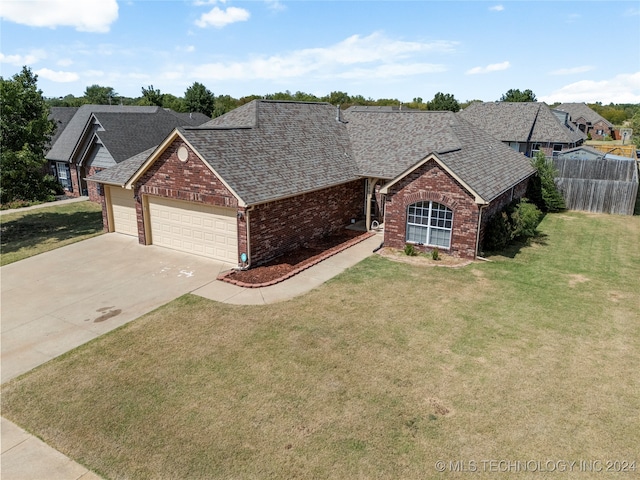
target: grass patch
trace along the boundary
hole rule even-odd
[[[0,216],[1,255],[0,260],[0,265],[4,265],[98,235],[103,231],[101,206],[93,202],[85,201],[8,214]]]
[[[569,213],[547,215],[539,227],[545,242],[522,247],[512,258],[495,256],[492,263],[477,263],[461,268],[423,268],[373,256],[306,295],[284,303],[265,306],[231,306],[188,295],[2,386],[2,414],[106,478],[455,478],[457,474],[436,472],[436,461],[528,460],[636,460],[640,423],[640,325],[637,280],[640,275],[640,218]],[[508,478],[540,478],[540,473],[512,474]],[[473,477],[494,478],[496,473],[479,471]]]

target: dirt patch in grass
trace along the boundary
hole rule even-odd
[[[300,248],[296,249],[265,264],[242,271],[233,271],[222,274],[218,279],[234,284],[250,288],[264,287],[278,283],[343,250],[375,234],[347,229],[309,243]]]
[[[585,276],[580,274],[570,274],[569,277],[569,281],[568,283],[571,288],[575,287],[576,285],[588,282],[589,280],[590,279]]]
[[[457,268],[466,266],[474,262],[472,260],[459,258],[445,253],[439,253],[439,259],[434,261],[430,254],[420,254],[413,256],[406,255],[403,250],[385,247],[377,252],[382,257],[395,261],[417,266],[430,267],[444,267]]]

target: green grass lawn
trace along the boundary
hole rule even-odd
[[[188,295],[2,386],[2,414],[106,478],[243,478],[425,479],[433,478],[549,478],[542,472],[491,471],[491,461],[525,462],[569,461],[599,462],[636,461],[636,473],[606,474],[607,478],[634,478],[640,467],[640,291],[640,218],[569,213],[545,216],[536,242],[504,255],[457,269],[412,266],[373,256],[315,290],[291,301],[267,306],[231,306]],[[583,472],[577,466],[573,472],[552,473],[553,478],[603,478],[603,472]],[[476,473],[453,473],[451,468],[469,467],[475,461]],[[444,461],[445,472],[436,471],[437,461]]]
[[[1,247],[0,265],[4,265],[76,242],[102,233],[102,221],[101,206],[93,202],[87,201],[62,205],[57,205],[26,211],[7,214],[0,216],[0,227]]]

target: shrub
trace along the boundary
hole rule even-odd
[[[417,254],[417,252],[413,244],[406,244],[404,248],[404,253],[408,256],[416,256]]]
[[[541,211],[534,205],[528,202],[526,198],[524,198],[517,204],[516,204],[510,216],[511,222],[511,239],[528,238],[535,236],[536,229],[541,219]]]
[[[530,188],[527,194],[543,212],[556,212],[566,209],[564,199],[555,184],[555,178],[557,175],[557,171],[554,166],[552,161],[547,159],[543,152],[538,152],[535,157],[531,160],[531,164],[537,170],[537,177],[530,184]]]
[[[542,212],[533,204],[528,202],[527,198],[522,198],[511,203],[500,212],[492,217],[488,223],[485,232],[483,245],[486,250],[491,251],[495,251],[503,249],[512,241],[517,239],[522,240],[535,236],[537,226],[541,220]]]
[[[431,252],[431,256],[434,261],[440,260],[439,259],[439,250],[436,246]]]

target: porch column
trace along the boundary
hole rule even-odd
[[[365,207],[365,222],[366,232],[370,231],[371,223],[371,202],[373,194],[377,180],[376,178],[368,177],[367,180],[367,189]]]

